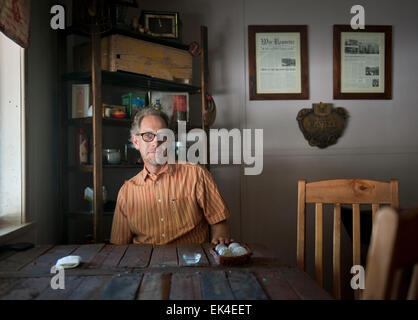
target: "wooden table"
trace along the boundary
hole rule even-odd
[[[85,245],[39,246],[22,252],[5,251],[0,253],[0,299],[16,299],[21,300],[38,299],[83,300],[100,299],[123,300],[137,299],[210,300],[224,300],[313,299],[333,299],[330,295],[316,284],[307,274],[294,267],[285,266],[263,246],[249,245],[253,252],[250,264],[232,267],[218,266],[210,253],[211,245],[172,245],[153,247],[149,245],[127,245],[117,246],[105,244]],[[51,279],[58,274],[51,273],[51,268],[58,259],[68,255],[80,255],[83,261],[78,268],[65,270],[65,289],[51,289]],[[196,264],[188,265],[182,256],[192,253],[201,253],[201,260]]]

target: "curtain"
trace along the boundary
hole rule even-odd
[[[28,48],[29,44],[29,40],[30,10],[30,0],[0,0],[0,30],[7,36],[18,44],[24,48]]]

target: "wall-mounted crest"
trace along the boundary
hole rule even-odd
[[[336,143],[343,133],[348,119],[348,112],[342,107],[333,108],[332,104],[322,102],[318,104],[313,104],[312,109],[303,109],[298,113],[297,118],[300,129],[311,146],[315,146],[322,149],[327,147]]]

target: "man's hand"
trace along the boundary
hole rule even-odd
[[[211,242],[216,245],[221,243],[224,244],[228,245],[229,243],[234,241],[235,240],[229,237],[229,233],[228,226],[226,220],[221,222],[214,225],[211,225],[212,234],[212,238]]]

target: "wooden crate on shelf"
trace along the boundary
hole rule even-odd
[[[152,77],[170,80],[176,78],[183,79],[192,80],[192,56],[188,51],[156,43],[149,42],[117,34],[102,38],[102,69],[108,71],[123,71],[147,75]],[[89,71],[91,67],[91,44],[85,44],[74,47],[74,71],[77,72]]]

